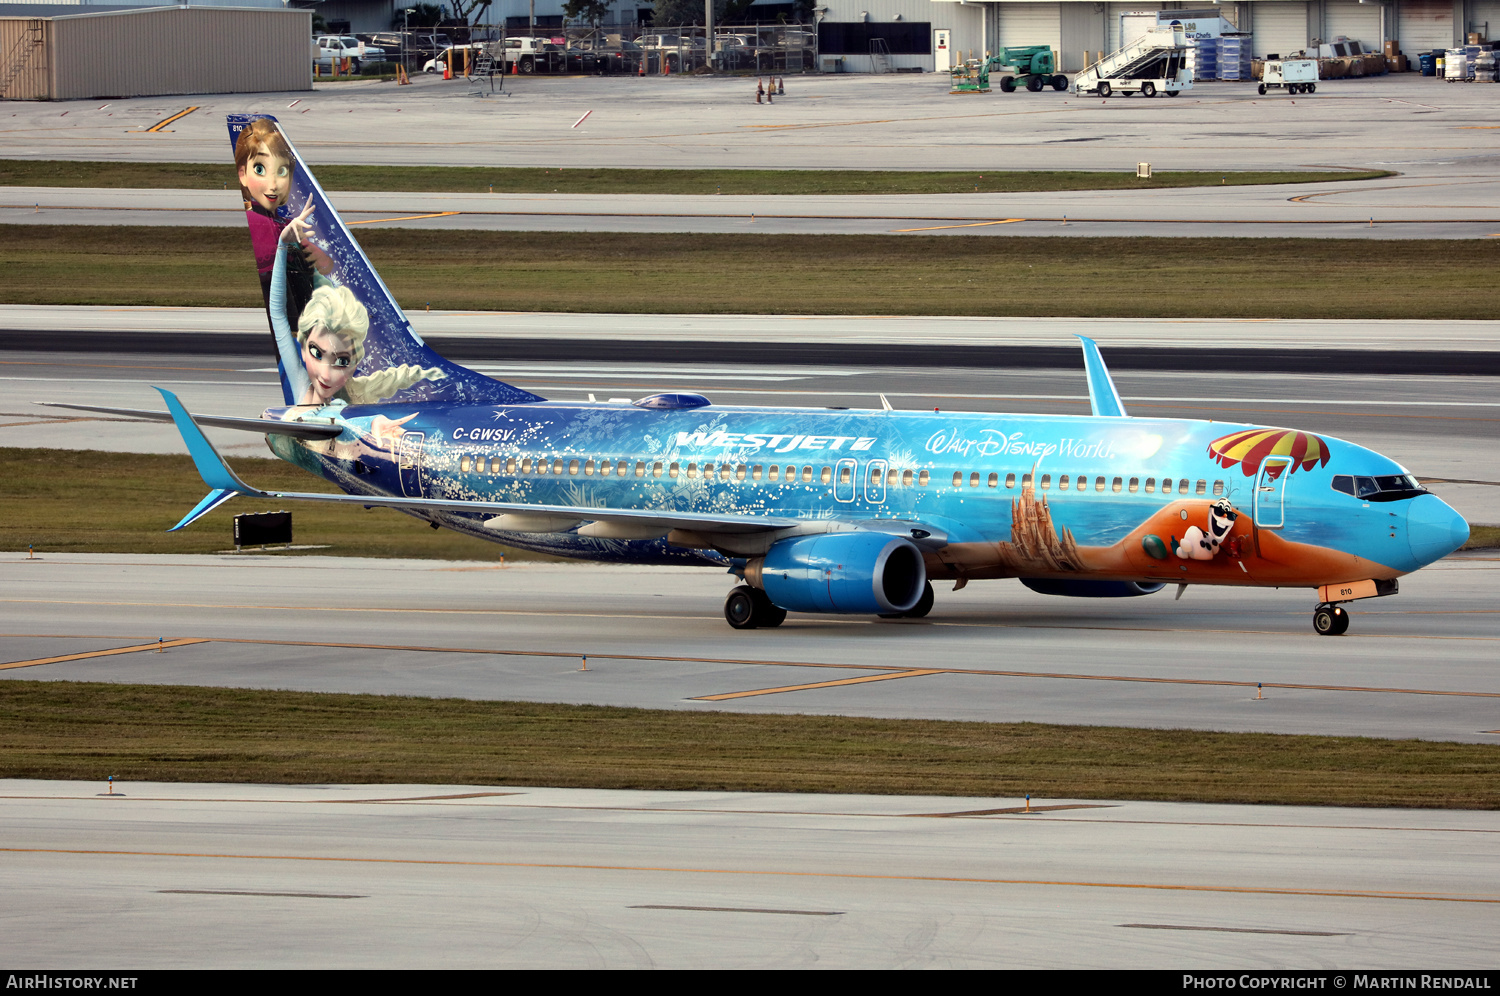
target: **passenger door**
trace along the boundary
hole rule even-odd
[[[397,453],[402,496],[416,498],[424,497],[423,464],[425,434],[421,432],[405,432],[400,438],[397,444]]]
[[[1254,522],[1257,528],[1279,529],[1283,527],[1285,514],[1284,509],[1286,484],[1293,462],[1290,457],[1274,456],[1265,459],[1257,476],[1254,497]]]

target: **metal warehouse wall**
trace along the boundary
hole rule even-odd
[[[308,11],[237,8],[174,7],[54,18],[48,46],[51,99],[70,99],[200,93],[220,93],[307,90],[311,88],[311,15]]]

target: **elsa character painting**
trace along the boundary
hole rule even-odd
[[[282,365],[297,406],[331,407],[378,403],[423,380],[441,380],[447,375],[439,368],[404,364],[355,375],[365,356],[365,343],[369,330],[369,313],[350,290],[320,277],[298,317],[295,335],[285,315],[288,260],[293,248],[305,243],[314,206],[310,200],[302,212],[287,224],[277,242],[270,291],[270,313]]]

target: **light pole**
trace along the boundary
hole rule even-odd
[[[409,34],[409,15],[413,12],[413,8],[405,8],[403,11],[403,27],[401,51],[402,67],[403,72],[409,72],[410,67],[408,62],[407,49]]]

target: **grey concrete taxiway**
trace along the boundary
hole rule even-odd
[[[1195,588],[1132,599],[1066,599],[1032,593],[1015,581],[976,582],[955,593],[939,585],[935,610],[923,621],[795,615],[775,630],[732,631],[722,618],[722,599],[736,580],[717,568],[651,568],[571,564],[398,561],[246,553],[215,556],[0,555],[0,678],[156,683],[602,704],[639,707],[1306,733],[1492,742],[1500,738],[1500,613],[1495,596],[1500,560],[1491,554],[1457,556],[1402,579],[1400,595],[1353,604],[1350,635],[1338,639],[1314,635],[1310,591]]]
[[[5,921],[0,958],[33,969],[274,968],[1216,968],[1263,977],[1283,968],[1324,969],[1326,990],[1350,984],[1343,970],[1492,968],[1500,917],[1495,814],[1040,800],[1031,815],[1014,799],[596,791],[443,785],[265,786],[122,784],[112,799],[102,783],[0,781],[0,828],[5,866]]]

